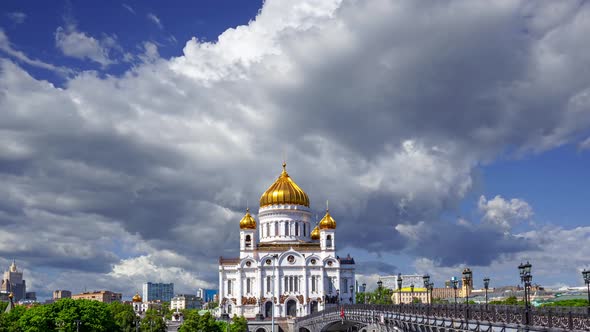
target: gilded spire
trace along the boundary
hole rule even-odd
[[[246,213],[240,222],[240,229],[256,229],[256,220],[251,216],[249,212],[249,208],[247,208],[246,211]]]
[[[336,223],[335,221],[330,214],[329,211],[328,207],[327,206],[325,216],[323,217],[319,223],[319,228],[322,229],[336,229]]]
[[[277,180],[263,193],[260,199],[260,207],[279,204],[288,204],[301,205],[309,207],[309,198],[305,192],[291,179],[286,170],[286,164],[284,161],[282,165],[283,168],[281,173]]]

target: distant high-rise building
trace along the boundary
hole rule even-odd
[[[174,294],[174,283],[157,283],[147,282],[143,284],[143,301],[146,302],[159,300],[162,301],[170,302]]]
[[[71,291],[67,290],[55,290],[53,293],[53,299],[56,300],[64,298],[71,298],[72,296],[72,295]]]
[[[217,290],[211,289],[207,289],[199,288],[198,290],[197,288],[196,296],[200,298],[205,302],[207,303],[209,302],[213,302],[214,300],[215,295],[217,294]]]
[[[26,284],[24,279],[23,281],[23,272],[18,270],[14,260],[10,266],[8,271],[4,272],[4,276],[0,285],[0,291],[1,291],[13,294],[13,299],[15,302],[26,298]]]

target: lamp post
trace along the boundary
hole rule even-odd
[[[528,261],[524,264],[521,263],[518,267],[522,284],[523,282],[524,288],[525,312],[525,324],[529,326],[529,298],[530,288],[532,280],[532,276],[531,272],[532,266]]]
[[[431,300],[429,300],[429,296],[430,280],[430,276],[428,275],[424,275],[423,277],[424,287],[426,288],[427,296],[427,303],[430,304],[431,304]]]
[[[354,293],[354,286],[351,285],[349,288],[350,292],[350,296],[349,300],[352,305]]]
[[[588,315],[590,315],[590,270],[586,270],[586,268],[582,273],[585,283],[587,286],[588,305]]]
[[[453,289],[454,289],[454,298],[455,308],[457,304],[457,291],[458,279],[456,277],[452,277],[451,281]]]
[[[140,319],[141,318],[137,317],[136,316],[135,321],[136,332],[139,332],[140,323]]]
[[[383,283],[381,279],[379,279],[377,283],[378,287],[378,301],[381,302],[382,296],[382,287]],[[377,304],[382,304],[380,303],[379,303]]]
[[[488,302],[488,292],[489,284],[490,280],[489,277],[485,277],[483,280],[484,284],[485,294],[485,300],[486,308],[487,310]]]
[[[81,324],[81,320],[78,319],[74,321],[76,325],[76,331],[79,332],[80,324]]]
[[[413,295],[414,289],[414,285],[413,282],[410,286],[410,303],[413,303]]]
[[[468,306],[469,302],[469,288],[471,284],[472,276],[472,271],[469,269],[465,269],[462,274],[463,274],[463,278],[466,284],[467,285],[463,285],[463,286],[465,290],[465,295],[466,299],[465,302]]]
[[[428,289],[430,293],[429,303],[432,304],[433,298],[433,292],[434,282],[430,282],[429,284],[429,288]]]
[[[364,283],[362,284],[363,294],[363,301],[365,305],[367,303],[366,288],[366,283]]]
[[[398,273],[397,281],[398,291],[398,299],[400,306],[402,303],[401,299],[401,295],[403,280],[401,276],[401,273]]]

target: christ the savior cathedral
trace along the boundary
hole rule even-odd
[[[249,319],[258,316],[271,317],[273,302],[275,317],[293,317],[304,316],[339,303],[354,303],[355,279],[354,261],[351,257],[341,258],[335,255],[335,239],[336,223],[328,211],[317,225],[312,225],[309,196],[288,176],[285,163],[279,178],[261,195],[258,222],[247,210],[240,222],[240,258],[219,258],[219,290],[220,308],[222,313],[242,315]]]

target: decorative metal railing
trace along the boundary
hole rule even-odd
[[[417,323],[434,326],[445,326],[445,322],[451,322],[455,329],[458,324],[472,330],[471,326],[478,326],[478,332],[481,325],[487,326],[491,331],[493,327],[511,328],[525,327],[530,330],[543,330],[550,329],[590,331],[590,315],[586,307],[558,307],[526,308],[522,306],[518,306],[462,304],[433,304],[377,305],[353,304],[327,309],[295,320],[295,324],[300,327],[312,324],[316,325],[323,320],[338,320],[343,309],[345,319],[351,321],[362,323],[384,324]]]

